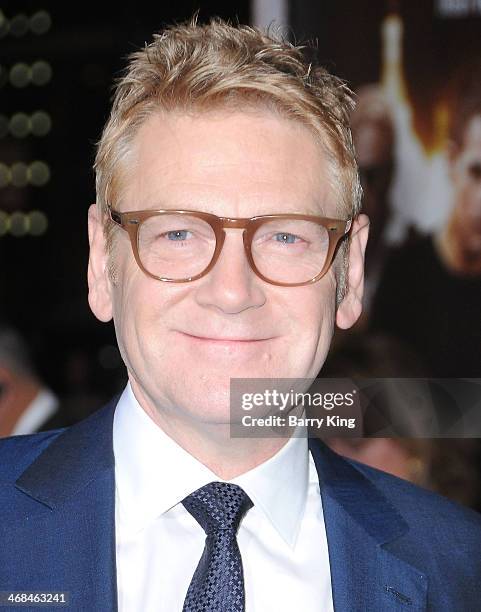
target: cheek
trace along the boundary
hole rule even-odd
[[[165,343],[153,340],[161,335],[163,317],[159,314],[165,307],[162,298],[158,293],[159,288],[153,285],[154,281],[145,276],[135,263],[129,261],[118,273],[117,281],[113,289],[113,308],[115,328],[120,351],[128,370],[137,370],[152,362],[153,353],[162,352]]]
[[[292,323],[290,340],[291,344],[291,353],[298,364],[302,364],[303,368],[310,373],[305,376],[315,375],[322,365],[327,354],[334,327],[335,313],[335,294],[336,282],[333,274],[329,272],[324,279],[311,287],[303,295],[299,295],[291,307],[290,316]]]

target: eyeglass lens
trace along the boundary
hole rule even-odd
[[[197,217],[172,213],[149,217],[139,226],[138,241],[138,252],[142,264],[147,271],[157,277],[178,280],[186,279],[200,274],[207,268],[213,257],[216,245],[215,232],[207,222]],[[255,265],[260,273],[273,282],[292,283],[307,282],[319,274],[324,267],[329,249],[329,236],[326,228],[312,221],[289,219],[268,220],[256,229],[252,239],[251,250]]]

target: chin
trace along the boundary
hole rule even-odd
[[[229,398],[226,399],[225,397],[219,398],[214,395],[206,397],[200,402],[192,403],[184,403],[183,411],[188,414],[191,419],[204,424],[222,424],[229,425],[231,421],[231,415]]]
[[[222,382],[215,378],[200,377],[200,375],[190,374],[181,379],[167,394],[169,402],[174,410],[180,410],[191,415],[200,420],[211,420],[219,418],[228,421],[230,409],[230,382],[229,378],[224,378]],[[189,385],[190,382],[194,383]]]

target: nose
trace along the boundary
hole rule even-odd
[[[236,314],[251,308],[259,308],[265,303],[266,299],[264,288],[265,283],[255,275],[248,262],[244,249],[241,230],[228,228],[225,232],[225,238],[221,253],[216,263],[207,275],[200,279],[196,294],[197,301],[200,305],[222,311],[227,314]]]

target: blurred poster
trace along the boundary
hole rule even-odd
[[[363,208],[372,221],[366,257],[366,277],[363,316],[351,331],[336,333],[335,348],[318,376],[378,377],[384,379],[433,377],[469,379],[449,382],[467,384],[481,377],[481,0],[325,0],[307,5],[303,0],[292,0],[291,23],[298,38],[317,40],[320,61],[344,78],[357,93],[357,105],[352,117],[353,136],[364,190]],[[475,440],[458,439],[414,441],[415,431],[407,431],[405,440],[335,440],[331,445],[343,454],[426,486],[480,510],[480,444]],[[456,413],[447,408],[444,417],[454,418]]]
[[[291,22],[298,38],[316,39],[320,61],[344,78],[357,93],[357,105],[352,118],[353,135],[364,192],[363,208],[372,221],[366,257],[366,283],[362,321],[354,328],[357,355],[362,355],[363,367],[370,363],[390,363],[389,376],[481,377],[481,2],[477,0],[418,0],[326,1],[308,7],[302,2],[293,0]],[[344,370],[353,335],[352,331],[341,341]],[[338,373],[333,365],[338,358],[335,354],[327,365],[330,376]],[[368,369],[364,375],[383,375]]]

